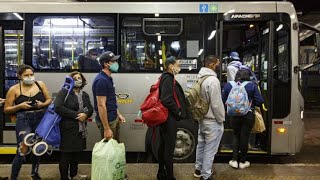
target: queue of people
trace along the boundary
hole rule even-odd
[[[105,51],[99,59],[101,70],[92,83],[93,102],[94,106],[91,104],[88,93],[82,90],[87,83],[86,79],[81,72],[74,71],[69,76],[74,79],[74,87],[72,92],[67,95],[66,91],[60,90],[54,102],[55,110],[62,118],[60,125],[61,135],[61,156],[59,167],[61,179],[72,179],[77,175],[79,158],[82,151],[86,149],[86,139],[87,135],[86,120],[91,117],[94,110],[97,114],[95,119],[102,138],[108,140],[112,138],[119,142],[119,128],[121,123],[125,123],[125,119],[118,109],[112,73],[117,72],[119,68],[117,60],[121,57],[110,51]],[[249,167],[250,163],[246,161],[249,135],[254,122],[254,112],[255,106],[260,107],[264,101],[255,83],[250,83],[250,70],[241,67],[239,55],[235,51],[232,55],[236,62],[230,63],[229,74],[236,74],[229,81],[222,91],[216,72],[219,68],[220,61],[217,56],[210,55],[205,58],[204,65],[199,72],[198,78],[208,77],[201,83],[201,97],[207,101],[210,108],[204,118],[199,121],[198,138],[194,176],[205,180],[212,179],[212,165],[223,135],[226,110],[225,104],[233,87],[233,82],[244,83],[250,103],[250,110],[245,115],[231,117],[230,123],[234,133],[233,140],[233,156],[228,165],[234,168],[244,168]],[[24,144],[23,139],[28,133],[34,132],[52,99],[44,82],[35,80],[34,71],[29,65],[20,65],[17,72],[20,82],[9,89],[5,102],[4,112],[8,114],[15,114],[17,121],[16,127],[17,147],[17,153],[12,164],[11,179],[17,179],[25,157],[32,150]],[[187,102],[182,88],[175,76],[181,71],[179,61],[172,56],[165,59],[165,72],[161,75],[160,90],[160,100],[169,112],[167,120],[159,126],[160,134],[160,144],[158,152],[159,166],[157,176],[157,180],[174,180],[173,157],[176,140],[177,126],[177,121],[187,117]],[[32,179],[41,179],[38,173],[40,157],[34,156],[32,162],[32,168],[31,175]],[[237,67],[232,65],[237,63]],[[4,102],[1,98],[0,102]]]

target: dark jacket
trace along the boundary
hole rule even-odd
[[[82,55],[80,55],[78,60],[78,64],[79,68],[81,71],[86,70],[101,70],[101,66],[97,60],[93,60],[89,58]]]
[[[249,101],[252,101],[252,106],[250,107],[254,108],[256,106],[261,107],[264,102],[264,100],[261,94],[258,89],[257,85],[255,83],[251,82],[245,86],[245,88],[247,92]],[[224,87],[223,90],[222,95],[222,99],[224,103],[226,102],[229,94],[232,88],[232,86],[229,81]]]
[[[181,119],[186,118],[187,113],[186,104],[186,100],[184,94],[184,92],[180,84],[179,84],[177,80],[174,88],[174,84],[174,76],[170,73],[167,72],[162,74],[162,78],[160,84],[160,99],[163,105],[168,108],[169,112],[169,115],[172,115],[178,119]],[[181,106],[180,110],[177,104],[175,101],[173,94],[173,89],[175,89],[177,96]]]
[[[83,151],[86,147],[86,139],[82,137],[81,133],[79,131],[79,122],[76,118],[79,110],[79,106],[78,99],[75,93],[72,91],[69,95],[65,102],[64,101],[67,91],[63,89],[59,91],[55,100],[54,99],[55,110],[62,118],[60,125],[61,137],[61,141],[60,150],[66,152]],[[89,110],[85,112],[88,118],[93,114],[93,108],[89,98],[89,95],[85,92],[83,92],[83,107]]]

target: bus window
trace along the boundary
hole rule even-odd
[[[275,23],[275,27],[274,50],[273,75],[273,108],[273,113],[272,118],[284,118],[290,113],[291,95],[291,74],[290,70],[291,65],[290,60],[290,45],[289,43],[290,29],[288,25],[283,23]]]
[[[4,47],[5,55],[4,53],[5,61],[5,77],[4,82],[5,86],[4,89],[5,95],[10,88],[10,87],[18,83],[19,81],[17,75],[17,66],[23,63],[23,40],[24,42],[23,30],[4,30]],[[8,116],[5,116],[5,126],[13,126],[15,125],[15,121]]]
[[[113,46],[114,40],[114,22],[113,18],[106,16],[41,16],[34,19],[33,24],[33,55],[32,64],[35,69],[51,69],[62,70],[79,69],[83,72],[88,71],[96,71],[100,70],[100,66],[97,57],[105,51],[105,45]]]
[[[159,72],[163,71],[166,58],[170,56],[175,56],[180,61],[182,73],[193,72],[198,72],[202,66],[202,62],[205,56],[208,55],[214,54],[215,51],[214,46],[215,34],[216,30],[215,25],[215,20],[216,16],[212,14],[208,15],[162,15],[158,18],[150,18],[154,15],[136,15],[135,17],[128,15],[124,15],[120,18],[121,26],[121,50],[122,54],[121,63],[121,72],[146,72]]]

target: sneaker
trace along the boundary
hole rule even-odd
[[[239,166],[239,168],[242,169],[246,168],[250,166],[250,162],[249,161],[245,161],[245,163],[241,163],[240,161]]]
[[[230,160],[229,163],[230,166],[237,169],[238,167],[238,162],[234,160]]]
[[[213,180],[212,176],[207,179],[206,180],[211,180]],[[205,179],[202,177],[201,176],[200,180],[205,180]]]
[[[201,176],[201,171],[196,169],[196,171],[195,169],[193,176],[194,174],[194,177],[200,178]]]
[[[32,180],[41,180],[41,178],[38,173],[35,173],[35,174],[31,176]]]
[[[124,180],[129,180],[128,175],[126,173],[125,176]]]

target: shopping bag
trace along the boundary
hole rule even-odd
[[[257,108],[256,106],[255,111],[255,122],[253,127],[251,131],[251,133],[261,133],[266,130],[266,129],[263,118],[261,113],[260,108]]]
[[[119,143],[115,140],[111,138],[108,142],[104,142],[104,139],[97,143],[96,143],[93,149],[92,154],[92,158],[91,179],[94,180],[123,180],[125,176],[125,167],[126,163],[125,152],[125,147],[123,143]]]

